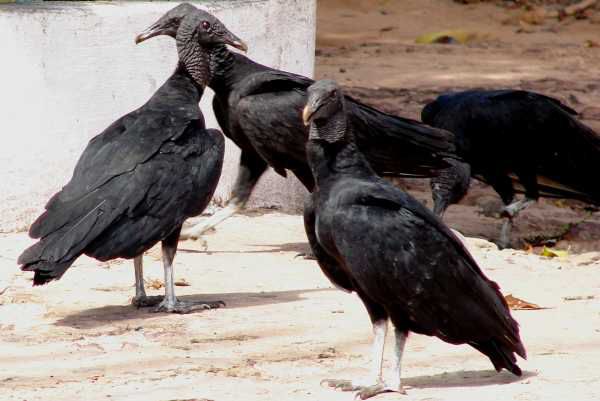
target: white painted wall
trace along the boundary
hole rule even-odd
[[[68,181],[76,161],[90,139],[119,117],[142,105],[172,72],[176,63],[176,52],[173,40],[167,37],[157,37],[135,46],[134,35],[152,24],[165,12],[175,6],[178,2],[126,2],[92,3],[52,2],[32,5],[10,4],[0,6],[0,164],[3,168],[0,174],[0,232],[25,229],[40,212],[47,199]],[[263,64],[309,76],[313,73],[314,57],[316,0],[208,0],[191,2],[214,13],[226,26],[249,44],[249,57]],[[253,206],[283,206],[289,210],[299,206],[304,190],[295,180],[282,180],[272,172],[260,182],[252,202]],[[228,199],[237,170],[239,154],[237,147],[229,142],[226,149],[226,159],[222,180],[216,194],[217,198]],[[217,127],[210,105],[212,94],[207,93],[201,104],[208,126]]]

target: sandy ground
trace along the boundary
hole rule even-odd
[[[82,257],[61,281],[41,288],[31,288],[30,274],[17,271],[16,257],[31,241],[24,233],[0,234],[0,400],[215,400],[352,400],[352,395],[319,387],[324,378],[357,378],[367,373],[371,335],[368,318],[357,298],[333,289],[314,262],[294,257],[308,248],[300,216],[257,213],[228,220],[207,238],[209,254],[194,242],[183,242],[176,259],[176,276],[191,285],[176,288],[182,299],[224,300],[228,307],[185,316],[148,313],[128,305],[133,293],[133,269],[131,261],[98,262]],[[444,90],[474,87],[525,87],[559,97],[579,111],[590,125],[600,128],[600,49],[585,47],[585,40],[599,38],[600,26],[589,21],[547,23],[519,34],[512,12],[489,4],[465,6],[442,0],[319,0],[319,19],[317,76],[339,79],[354,96],[392,112],[416,118],[423,104]],[[571,252],[565,259],[549,259],[524,250],[499,250],[485,240],[469,239],[469,246],[486,273],[500,284],[504,292],[545,307],[539,310],[515,311],[530,358],[520,363],[525,375],[518,379],[505,372],[496,375],[487,359],[468,347],[451,346],[431,337],[413,336],[408,341],[403,374],[409,395],[381,395],[378,400],[600,400],[600,252],[600,218],[572,202],[543,201],[520,216],[513,245],[521,249],[525,241],[539,245],[547,241]],[[496,239],[500,226],[497,197],[484,186],[476,183],[463,203],[448,210],[448,223],[469,236]],[[414,45],[414,38],[423,33],[456,28],[475,31],[483,38],[466,45]],[[156,248],[145,256],[148,283],[160,282],[163,273]],[[427,181],[401,181],[415,196],[431,205]],[[149,290],[149,294],[162,294],[163,288]]]
[[[207,237],[210,253],[202,252],[198,243],[183,242],[176,259],[176,277],[191,283],[190,287],[176,287],[182,299],[224,300],[228,307],[185,316],[148,313],[128,305],[133,292],[133,267],[129,261],[106,264],[82,257],[61,281],[32,289],[29,273],[17,272],[14,258],[30,241],[23,233],[0,236],[2,250],[0,287],[8,287],[0,299],[0,400],[121,400],[160,401],[204,398],[217,401],[262,400],[351,400],[353,395],[322,388],[319,384],[323,378],[357,378],[368,372],[370,333],[369,320],[357,297],[332,289],[315,262],[294,257],[306,248],[301,217],[272,213],[260,216],[242,216],[226,221],[218,232]],[[402,400],[600,400],[600,374],[597,368],[600,355],[600,256],[593,252],[558,260],[512,250],[498,251],[492,243],[476,239],[468,240],[473,253],[490,277],[499,282],[504,291],[549,309],[515,312],[530,358],[520,363],[525,375],[519,379],[505,372],[497,375],[486,358],[466,346],[451,346],[433,338],[415,335],[409,338],[404,365],[404,382],[408,387],[408,396],[382,395],[377,399]],[[157,249],[144,258],[148,280],[162,277]],[[150,294],[162,294],[162,290],[149,290]],[[386,360],[391,359],[389,346]]]

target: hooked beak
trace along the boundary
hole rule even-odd
[[[319,97],[310,96],[303,110],[302,115],[303,122],[305,126],[310,125],[312,119],[315,114],[324,104]]]
[[[135,37],[135,44],[138,44],[150,38],[163,34],[163,30],[161,25],[157,22],[139,34]]]
[[[310,125],[310,121],[312,116],[314,113],[314,112],[308,103],[304,108],[303,110],[302,117],[304,125],[306,126]]]
[[[223,37],[223,41],[227,44],[244,52],[248,52],[248,48],[247,44],[235,35],[230,32],[227,32]]]

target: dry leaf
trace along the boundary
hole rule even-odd
[[[183,278],[174,282],[174,285],[177,286],[191,286],[191,284],[184,278]]]
[[[157,290],[164,287],[164,285],[162,281],[158,279],[148,279],[143,281],[145,281],[145,287],[148,288],[152,288]]]
[[[505,295],[505,299],[510,309],[517,310],[533,310],[546,309],[536,304],[532,303],[526,301],[513,296],[512,294]]]
[[[560,208],[564,208],[568,207],[563,199],[559,199],[554,201],[554,205]]]
[[[424,34],[416,38],[416,43],[421,44],[449,43],[457,43],[464,44],[468,42],[472,41],[480,37],[477,33],[470,31],[461,30],[457,29],[458,30],[450,30],[438,32],[435,32]]]
[[[565,250],[558,250],[550,248],[544,246],[541,255],[546,257],[555,258],[553,257],[565,258],[569,256],[569,252]]]

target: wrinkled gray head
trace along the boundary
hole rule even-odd
[[[244,51],[248,50],[246,44],[235,35],[228,30],[221,21],[211,14],[188,3],[183,3],[170,10],[155,23],[138,35],[136,37],[135,42],[140,43],[155,36],[162,35],[166,35],[174,38],[178,38],[180,29],[185,31],[182,39],[189,40],[195,39],[202,45],[206,47],[222,44],[227,44]]]
[[[194,6],[188,3],[182,3],[169,11],[165,14],[156,22],[148,28],[135,37],[135,43],[138,44],[152,37],[160,35],[166,35],[175,38],[181,22],[185,16],[195,12],[198,9]]]
[[[345,137],[346,131],[346,122],[344,94],[336,82],[332,80],[321,80],[316,82],[307,89],[307,102],[303,112],[303,120],[305,125],[310,125],[309,139],[321,139],[331,143],[339,141]]]
[[[149,38],[160,35],[167,35],[175,38],[180,61],[189,73],[199,85],[205,86],[214,74],[208,55],[215,46],[230,45],[246,52],[247,48],[244,42],[226,28],[223,23],[214,16],[189,4],[185,3],[174,8],[168,12],[149,28],[136,37],[136,44]]]

